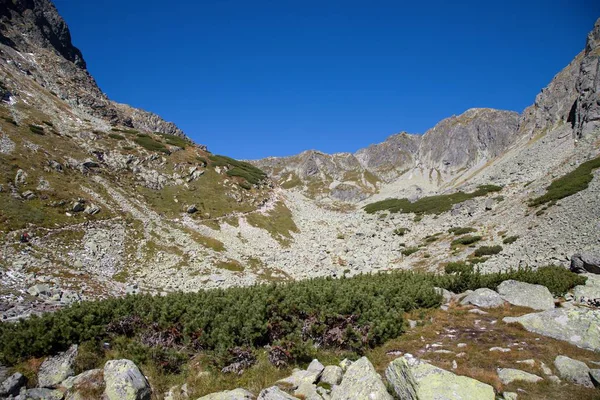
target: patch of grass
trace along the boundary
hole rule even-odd
[[[38,135],[43,135],[45,134],[44,129],[42,126],[34,125],[35,124],[30,124],[28,125],[30,132],[31,132]]]
[[[476,249],[474,253],[473,253],[475,257],[489,256],[492,255],[498,254],[502,251],[503,247],[499,245],[496,245],[492,246],[482,246]]]
[[[221,269],[223,269],[234,272],[243,272],[244,268],[238,261],[234,260],[229,260],[225,261],[220,261],[220,262],[216,264],[216,268]]]
[[[184,138],[174,135],[164,133],[156,132],[156,134],[162,136],[167,144],[170,145],[178,147],[184,149],[191,144],[190,141]]]
[[[585,162],[580,165],[574,170],[555,180],[546,188],[547,192],[542,196],[532,199],[528,204],[532,207],[558,200],[572,195],[580,191],[587,189],[593,178],[593,172],[595,169],[600,168],[600,156],[591,160]]]
[[[458,192],[446,195],[440,195],[424,197],[413,202],[405,198],[401,199],[389,199],[369,204],[363,209],[370,214],[380,211],[387,210],[393,213],[414,213],[419,215],[426,214],[439,214],[445,212],[450,211],[453,205],[460,203],[473,198],[487,195],[489,193],[501,191],[502,187],[493,185],[483,185],[473,192],[470,193]]]
[[[292,237],[291,233],[299,231],[295,223],[291,212],[283,202],[278,202],[266,215],[258,212],[249,214],[246,218],[248,223],[253,226],[267,230],[273,238],[277,240],[283,245],[287,245]]]
[[[125,140],[125,137],[119,134],[113,133],[109,133],[108,136],[113,139],[118,140]]]
[[[448,232],[453,234],[457,236],[469,233],[472,233],[477,231],[477,229],[470,227],[453,227],[448,230]]]
[[[466,235],[453,240],[451,243],[452,246],[463,245],[467,246],[468,245],[475,243],[481,240],[482,238],[481,236],[473,235]]]
[[[15,126],[18,126],[18,123],[11,117],[3,116],[1,117],[0,118],[2,119],[6,122],[11,124]]]
[[[134,141],[139,145],[147,150],[156,152],[160,152],[168,154],[170,153],[168,149],[161,143],[155,140],[148,135],[142,134],[138,134]]]
[[[409,256],[419,251],[420,250],[419,247],[408,247],[404,249],[400,252],[405,256]]]
[[[514,235],[516,236],[510,236],[503,239],[503,243],[506,244],[511,244],[517,241],[519,237],[520,236]]]

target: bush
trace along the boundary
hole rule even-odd
[[[363,209],[370,214],[380,211],[387,210],[393,213],[399,212],[404,213],[429,214],[439,214],[445,212],[450,211],[453,205],[463,202],[472,198],[483,196],[489,193],[501,191],[502,187],[493,185],[482,185],[475,191],[471,193],[458,192],[446,195],[440,195],[424,197],[413,202],[405,198],[401,199],[389,199],[369,204]]]
[[[448,230],[448,232],[453,234],[457,236],[469,233],[472,233],[477,231],[477,229],[469,227],[453,227]]]
[[[469,273],[473,272],[473,266],[469,265],[464,262],[449,262],[445,267],[445,273],[447,274],[460,273]]]
[[[480,236],[466,235],[453,240],[451,243],[452,246],[463,245],[469,245],[477,242],[481,240],[483,238]]]
[[[44,128],[41,126],[30,124],[29,126],[29,130],[33,133],[39,135],[44,135]]]
[[[501,252],[503,248],[499,245],[494,245],[496,246],[482,246],[476,249],[474,253],[473,253],[475,257],[479,257],[484,256],[493,255],[497,254]]]
[[[11,117],[7,117],[3,116],[1,118],[6,122],[11,124],[15,126],[18,126],[17,122]]]
[[[166,143],[173,146],[179,147],[183,149],[184,149],[191,144],[190,143],[187,139],[174,135],[164,133],[156,132],[156,133],[164,138]]]
[[[400,252],[405,256],[410,256],[410,255],[415,253],[419,251],[420,250],[419,247],[409,247],[404,249]]]
[[[125,137],[119,134],[112,133],[111,132],[108,136],[113,139],[120,140],[125,140]]]
[[[138,134],[134,140],[137,144],[150,151],[154,151],[161,152],[169,154],[169,150],[161,143],[156,141],[148,135],[142,134]]]
[[[533,207],[561,199],[572,195],[582,190],[586,190],[593,178],[593,171],[598,168],[600,168],[600,157],[598,157],[581,164],[576,169],[553,181],[547,188],[546,194],[531,200],[529,206]]]
[[[260,169],[248,163],[236,160],[229,157],[218,155],[211,155],[210,158],[213,166],[225,166],[231,169],[227,170],[227,175],[234,177],[241,177],[251,184],[257,184],[266,179],[267,175]]]
[[[511,244],[517,241],[519,237],[519,236],[514,235],[516,236],[511,236],[504,238],[503,243],[506,244]]]

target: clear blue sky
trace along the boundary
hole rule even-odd
[[[536,95],[584,46],[586,37],[600,13],[600,2],[591,0],[513,1],[381,1],[275,0],[271,1],[185,0],[104,0],[100,1],[54,0],[71,29],[74,43],[82,50],[90,71],[103,90],[114,100],[150,110],[175,123],[197,142],[208,145],[211,151],[239,158],[256,158],[294,154],[310,148],[328,152],[353,151],[400,131],[422,133],[444,118],[473,107],[488,107],[520,111],[533,102]]]

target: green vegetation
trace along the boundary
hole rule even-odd
[[[401,228],[397,228],[394,230],[394,234],[398,236],[403,236],[410,231],[409,229],[404,227],[399,227]]]
[[[448,232],[453,234],[457,236],[469,233],[472,233],[477,231],[477,229],[470,227],[453,227],[448,230]]]
[[[291,212],[283,202],[277,202],[272,210],[269,211],[267,215],[257,212],[249,214],[246,218],[249,224],[256,227],[267,230],[275,240],[277,240],[284,245],[287,245],[292,237],[291,232],[298,232],[298,229],[293,220],[293,217]]]
[[[6,122],[11,124],[15,126],[18,126],[17,122],[11,117],[2,116],[1,118]]]
[[[125,137],[119,134],[114,133],[110,133],[108,136],[113,139],[120,140],[125,140]]]
[[[400,252],[405,256],[409,256],[419,251],[420,250],[419,247],[408,247],[404,249]]]
[[[531,200],[528,204],[532,207],[558,200],[572,195],[580,191],[587,189],[593,178],[592,172],[597,168],[600,168],[600,157],[598,157],[581,164],[574,170],[557,179],[553,180],[551,184],[546,188],[547,190],[546,194]]]
[[[161,152],[169,154],[169,150],[161,143],[155,140],[148,135],[144,134],[138,134],[134,140],[137,144],[150,151],[154,151]]]
[[[446,195],[440,195],[424,197],[413,202],[405,198],[401,199],[389,199],[369,204],[363,209],[370,214],[380,211],[387,210],[393,213],[401,212],[402,213],[414,213],[419,215],[428,214],[439,214],[451,210],[452,206],[473,198],[487,195],[489,193],[501,191],[502,187],[493,185],[483,185],[473,192],[470,193],[458,192]]]
[[[218,263],[217,263],[216,267],[220,269],[224,269],[233,272],[243,272],[244,268],[238,261],[234,260],[229,260],[225,261],[222,261]]]
[[[36,125],[32,124],[28,124],[29,128],[30,132],[31,132],[38,135],[44,135],[44,128],[41,126]]]
[[[517,241],[519,237],[519,236],[514,235],[516,236],[510,236],[503,239],[503,243],[506,244],[511,244]]]
[[[251,184],[257,184],[264,180],[267,176],[262,170],[248,163],[236,160],[232,158],[220,155],[211,155],[210,158],[213,166],[225,166],[231,169],[227,170],[227,175],[234,177],[241,177]]]
[[[561,295],[574,286],[585,283],[585,279],[561,267],[545,267],[537,270],[523,269],[485,275],[457,262],[445,267],[449,274],[441,275],[404,271],[339,279],[319,278],[282,284],[273,284],[202,291],[195,293],[173,293],[163,296],[137,295],[76,304],[61,310],[14,323],[0,323],[0,362],[12,365],[26,358],[44,356],[64,349],[74,343],[109,341],[122,355],[142,363],[153,360],[169,371],[175,371],[186,360],[200,352],[214,358],[215,363],[226,364],[233,348],[240,347],[253,351],[266,345],[287,355],[289,361],[306,361],[314,355],[314,345],[324,349],[336,349],[361,353],[403,333],[403,313],[413,310],[440,306],[441,298],[433,286],[441,287],[456,292],[483,287],[495,288],[503,281],[509,279],[545,285],[554,295]],[[80,360],[88,368],[102,358],[90,353],[86,360]]]
[[[483,238],[480,236],[467,235],[458,238],[452,241],[451,244],[452,246],[463,245],[469,245],[477,242],[481,240]]]
[[[45,120],[43,120],[42,123],[50,127],[54,127],[53,123],[49,121]]]
[[[125,129],[115,128],[111,128],[112,131],[117,132],[127,133],[129,134],[136,135],[140,134],[140,132],[134,129]]]
[[[473,253],[475,257],[479,257],[493,255],[497,254],[501,252],[503,248],[499,245],[496,245],[492,246],[482,246],[476,249],[474,253]]]
[[[170,145],[179,147],[183,149],[190,145],[190,142],[184,138],[174,135],[164,133],[156,132],[156,134],[162,136],[167,144]]]

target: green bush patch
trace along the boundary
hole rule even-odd
[[[213,166],[225,166],[231,169],[227,170],[227,175],[233,177],[239,177],[244,179],[251,184],[257,184],[266,179],[267,175],[260,169],[248,163],[236,160],[227,156],[217,155],[211,155],[210,158]]]
[[[448,230],[448,232],[453,234],[457,236],[469,233],[472,233],[477,231],[477,229],[470,227],[453,227]]]
[[[477,242],[481,240],[483,238],[480,236],[467,235],[458,238],[452,241],[451,244],[452,246],[463,245],[469,245]]]
[[[174,135],[164,133],[156,132],[156,134],[162,136],[167,144],[173,146],[179,147],[183,149],[190,145],[190,142],[184,138]]]
[[[510,236],[505,238],[503,241],[504,244],[511,244],[517,241],[519,237],[519,236],[514,235],[516,236]]]
[[[572,195],[580,191],[587,189],[593,178],[593,172],[596,168],[600,168],[600,157],[598,157],[581,164],[574,170],[557,179],[553,180],[551,184],[546,189],[546,194],[531,200],[528,204],[532,207],[558,200]]]
[[[6,122],[11,124],[15,126],[18,126],[17,122],[12,118],[10,117],[2,116],[1,118]]]
[[[502,187],[493,185],[483,185],[473,192],[469,193],[465,193],[460,191],[452,194],[444,195],[440,195],[424,197],[413,202],[405,198],[401,199],[389,199],[369,204],[363,209],[370,214],[380,211],[387,210],[393,213],[415,213],[420,215],[425,214],[439,214],[445,212],[450,211],[453,205],[460,203],[473,198],[487,195],[489,193],[501,191]]]
[[[493,255],[497,254],[501,252],[503,248],[499,245],[494,245],[496,246],[482,246],[476,249],[474,253],[473,253],[475,257],[479,257]]]
[[[39,135],[44,135],[44,128],[41,126],[30,124],[29,125],[29,130],[33,133]]]
[[[404,249],[400,252],[405,256],[410,256],[410,255],[415,253],[419,251],[420,250],[419,247],[409,247]]]
[[[162,143],[158,142],[148,135],[142,134],[138,134],[134,140],[137,144],[149,151],[162,152],[167,154],[171,153],[169,151]]]
[[[113,139],[120,140],[125,140],[125,137],[119,134],[114,133],[110,133],[108,136]]]

